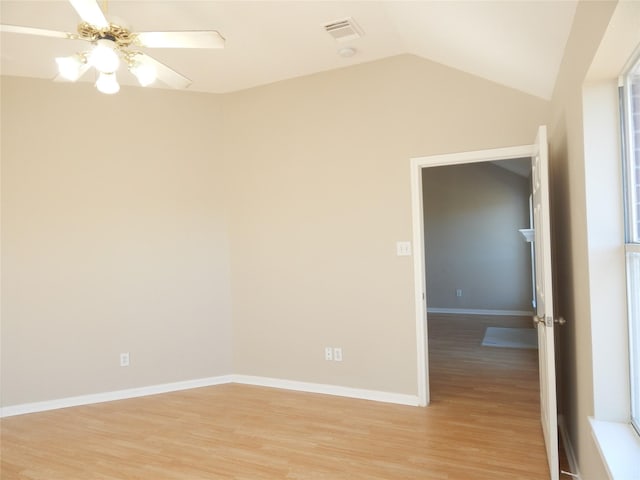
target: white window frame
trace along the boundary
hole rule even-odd
[[[636,78],[635,83],[640,91],[640,54],[636,52],[630,65],[626,68],[620,79],[621,91],[621,127],[623,151],[624,204],[625,208],[625,262],[627,273],[627,295],[629,339],[629,358],[631,418],[631,423],[640,434],[640,275],[637,271],[640,267],[634,262],[640,262],[640,197],[640,179],[635,171],[636,164],[640,166],[640,142],[640,133],[633,132],[640,129],[640,103],[636,102],[637,107],[634,112],[631,86],[634,73]],[[634,113],[636,118],[634,127]]]

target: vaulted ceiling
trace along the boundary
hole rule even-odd
[[[100,2],[110,20],[124,23],[134,31],[201,30],[217,30],[227,39],[224,50],[146,49],[147,53],[193,80],[190,90],[217,93],[234,91],[401,54],[413,54],[545,99],[550,99],[574,16],[577,0],[427,1],[241,1],[116,1]],[[56,75],[55,57],[70,55],[86,48],[86,42],[8,33],[1,33],[1,74],[53,79]],[[80,19],[67,0],[31,1],[1,0],[0,5],[0,23],[74,32]],[[352,17],[364,32],[360,38],[344,42],[337,41],[324,30],[324,24]],[[135,79],[124,70],[118,76],[123,85],[136,85]],[[352,47],[356,53],[350,57],[339,56],[338,51],[346,46]],[[90,72],[82,81],[95,81]]]

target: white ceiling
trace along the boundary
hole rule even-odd
[[[145,51],[193,80],[190,90],[219,93],[229,92],[405,53],[413,54],[546,99],[550,99],[578,0],[426,1],[240,1],[138,1],[110,0],[106,5],[109,19],[120,18],[134,31],[178,30],[218,30],[227,40],[225,50],[150,49]],[[52,78],[56,75],[55,57],[86,50],[86,42],[3,33],[0,38],[1,70],[3,75]],[[32,1],[0,0],[0,23],[74,32],[79,21],[76,13],[66,0]],[[321,28],[325,23],[352,16],[365,32],[364,36],[346,44],[357,49],[357,55],[344,59],[336,53],[344,45],[335,41]],[[135,85],[135,80],[127,71],[118,73],[120,83]],[[83,80],[92,81],[93,77],[90,72]]]

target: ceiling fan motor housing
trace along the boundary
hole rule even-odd
[[[109,24],[108,29],[99,29],[85,22],[78,25],[78,32],[79,38],[92,42],[94,42],[100,39],[106,39],[114,41],[117,44],[118,48],[127,48],[135,41],[135,35],[125,28],[115,24]]]

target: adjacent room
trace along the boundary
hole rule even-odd
[[[611,1],[515,2],[353,1],[1,1],[0,6],[0,125],[1,195],[0,418],[2,479],[321,479],[628,480],[629,464],[607,452],[638,446],[629,372],[635,372],[626,311],[625,247],[633,255],[633,241],[625,241],[619,134],[618,81],[640,40],[640,3]],[[531,228],[531,158],[539,153],[538,132],[548,131],[549,183],[554,306],[563,326],[536,316],[531,244],[519,230]],[[483,346],[488,327],[556,333],[557,422],[566,460],[559,466],[543,433],[537,345]],[[503,150],[527,152],[510,162],[424,168],[417,184],[415,159]],[[424,206],[424,230],[416,229],[416,205]],[[601,432],[619,427],[612,439]]]
[[[494,356],[499,370],[489,372],[488,365],[482,365],[488,376],[497,385],[511,364],[521,360],[534,367],[533,387],[537,382],[537,354],[537,333],[531,320],[535,303],[532,257],[530,244],[521,232],[533,226],[530,205],[531,187],[531,158],[484,162],[422,169],[426,288],[430,361],[432,402],[438,395],[433,370],[448,370],[458,357],[467,357],[467,369]],[[459,385],[475,386],[472,380],[480,372],[476,372]],[[448,382],[453,377],[450,373],[442,378]],[[511,349],[522,349],[530,351],[515,351]]]

